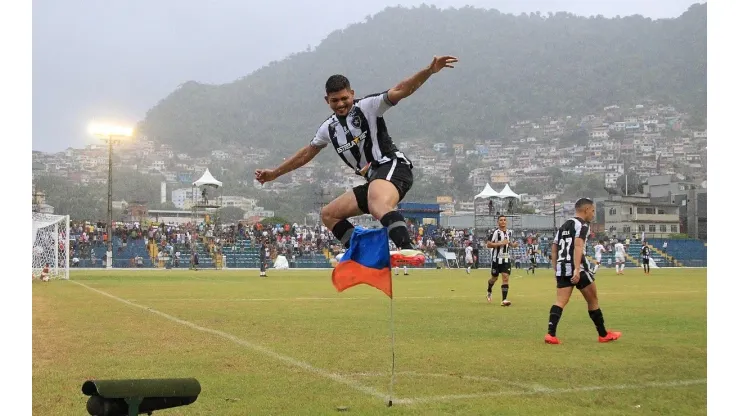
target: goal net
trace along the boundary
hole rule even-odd
[[[69,216],[38,213],[33,213],[32,238],[33,243],[32,250],[32,273],[35,278],[40,277],[44,268],[48,267],[48,272],[49,278],[69,279]]]

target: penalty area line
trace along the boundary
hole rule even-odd
[[[145,310],[173,322],[177,323],[195,330],[217,336],[289,365],[302,369],[308,372],[331,380],[349,387],[355,390],[380,399],[387,400],[388,396],[384,393],[341,375],[312,365],[289,356],[278,353],[268,348],[237,337],[225,332],[201,326],[140,304],[135,303],[100,290],[91,287],[79,282],[71,280],[71,282],[81,286],[87,289],[125,304],[131,306]]]

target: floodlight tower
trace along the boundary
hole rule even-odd
[[[107,255],[106,268],[111,270],[113,253],[112,246],[113,232],[112,201],[112,164],[113,142],[119,143],[123,140],[133,137],[133,128],[115,125],[94,123],[89,125],[89,132],[94,136],[108,143],[108,185],[107,230],[108,239],[107,246]]]

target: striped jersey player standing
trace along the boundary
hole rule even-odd
[[[640,253],[641,254],[644,272],[646,274],[650,274],[650,259],[651,253],[650,248],[647,244],[647,242],[643,242],[642,247]]]
[[[275,169],[256,169],[255,174],[256,180],[262,183],[274,180],[308,163],[324,148],[330,146],[343,162],[367,182],[343,194],[321,209],[321,219],[325,226],[348,248],[355,227],[347,219],[367,212],[386,226],[390,238],[400,250],[390,255],[392,264],[409,264],[421,267],[425,261],[424,253],[414,248],[403,215],[395,208],[413,185],[412,163],[396,146],[390,136],[383,117],[384,113],[415,92],[434,74],[445,68],[453,68],[457,58],[450,56],[435,56],[428,66],[384,92],[356,99],[349,81],[345,76],[337,74],[329,77],[325,84],[325,101],[333,112],[319,127],[311,141]]]
[[[492,251],[491,277],[488,282],[487,295],[487,301],[490,303],[492,299],[492,289],[500,274],[502,277],[502,286],[501,284],[502,299],[501,306],[510,306],[511,302],[507,299],[509,287],[509,276],[511,272],[511,257],[509,247],[517,248],[519,243],[511,241],[512,235],[511,231],[507,229],[507,220],[506,216],[502,215],[498,217],[498,228],[489,236],[487,245]]]
[[[532,242],[532,243],[528,245],[527,250],[530,260],[530,265],[527,270],[527,274],[529,274],[530,269],[534,275],[537,264],[537,248],[534,242]]]
[[[592,200],[585,198],[581,198],[575,203],[576,216],[566,221],[559,229],[553,241],[551,259],[555,275],[557,291],[556,301],[550,310],[548,326],[548,331],[545,337],[545,342],[549,344],[561,344],[556,335],[556,330],[564,308],[569,301],[574,287],[578,288],[587,302],[588,314],[595,325],[598,333],[598,341],[603,343],[616,340],[621,336],[620,332],[606,331],[603,315],[599,305],[594,277],[586,256],[586,243],[589,233],[589,223],[595,218],[595,206]]]

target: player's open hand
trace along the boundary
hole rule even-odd
[[[430,66],[432,73],[436,73],[445,68],[454,68],[454,63],[458,62],[458,58],[451,56],[440,56],[442,57],[435,56]]]
[[[580,280],[580,273],[576,272],[572,278],[570,280],[572,284],[578,284]]]
[[[273,180],[277,178],[273,170],[269,169],[257,169],[255,172],[255,179],[262,184]]]

